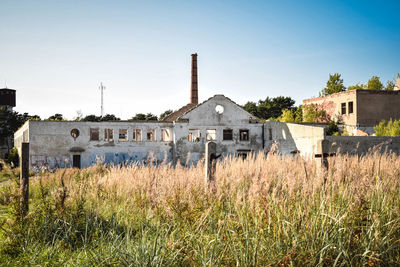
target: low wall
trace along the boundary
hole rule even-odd
[[[400,137],[362,136],[327,136],[326,139],[329,142],[325,148],[330,153],[338,153],[354,155],[359,155],[359,156],[367,154],[371,149],[376,149],[381,152],[391,152],[400,155]]]
[[[268,151],[275,143],[279,151],[283,154],[289,154],[300,153],[300,155],[308,157],[312,157],[316,152],[317,148],[317,144],[319,140],[323,140],[325,136],[323,127],[311,126],[299,124],[291,123],[285,123],[274,121],[267,121],[264,125],[264,133],[265,147]]]

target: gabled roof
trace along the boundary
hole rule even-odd
[[[197,106],[196,104],[189,103],[178,110],[165,117],[162,121],[165,122],[172,122],[178,120],[178,118],[182,116],[182,115],[186,113],[190,110]]]
[[[259,121],[261,120],[257,117],[253,115],[248,112],[241,106],[229,98],[221,94],[218,94],[213,96],[199,104],[198,105],[190,103],[183,107],[177,111],[165,117],[162,121],[170,122],[177,121],[183,116],[190,112],[191,111],[207,102],[214,98],[218,96],[221,96],[225,98],[241,109],[245,112],[249,114],[249,116],[253,117],[257,120]]]

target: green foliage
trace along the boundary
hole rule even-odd
[[[394,81],[388,80],[386,85],[385,88],[385,89],[389,91],[393,91],[395,86],[396,85]]]
[[[350,91],[351,90],[363,89],[366,89],[366,85],[358,83],[357,84],[352,86],[348,86],[348,88],[346,88]]]
[[[320,93],[321,96],[325,96],[336,93],[342,92],[346,90],[346,88],[343,84],[343,79],[341,79],[341,74],[337,73],[333,74],[330,74],[325,89],[324,87]]]
[[[387,122],[386,120],[382,120],[379,124],[374,127],[375,135],[378,136],[400,136],[400,120],[393,120],[391,119]]]
[[[112,114],[107,114],[99,119],[101,120],[99,121],[120,121],[121,119]]]
[[[295,100],[290,97],[279,96],[279,97],[271,98],[267,97],[265,100],[259,100],[258,103],[252,102],[248,102],[242,107],[247,111],[253,115],[261,119],[265,119],[266,120],[272,118],[277,118],[282,115],[282,110],[287,109],[294,109]]]
[[[151,113],[147,113],[146,115],[142,113],[139,113],[137,114],[128,121],[132,121],[138,120],[145,121],[156,121],[158,120],[157,116]]]
[[[384,87],[378,76],[372,76],[368,81],[367,86],[366,84],[366,89],[373,90],[380,90],[384,89]]]
[[[101,116],[97,116],[93,114],[89,115],[88,115],[82,118],[81,121],[84,121],[97,122],[101,121]]]
[[[53,115],[46,119],[44,120],[49,121],[65,121],[65,119],[64,119],[62,114],[57,113]]]
[[[301,106],[294,110],[290,109],[283,109],[282,111],[282,115],[277,118],[277,120],[281,122],[294,123],[301,123],[303,118],[302,107],[303,106]]]
[[[339,135],[339,130],[337,122],[333,120],[331,120],[330,122],[329,120],[328,126],[326,130],[326,134],[328,135],[332,135],[337,136]]]
[[[12,148],[9,152],[6,161],[9,164],[14,167],[18,167],[19,165],[19,157],[18,150],[16,148]]]
[[[330,119],[326,112],[320,105],[316,104],[311,104],[309,105],[304,105],[303,108],[303,120],[304,122],[315,123],[319,123],[328,122],[331,120]]]
[[[160,122],[162,120],[167,116],[173,113],[174,111],[170,109],[167,110],[161,114],[160,113],[159,119],[160,117]]]

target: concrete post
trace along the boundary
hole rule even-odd
[[[216,153],[216,143],[210,141],[206,143],[205,152],[205,185],[209,185],[210,183],[215,181],[215,177],[214,177],[216,165],[215,163],[216,163],[215,159],[217,158]]]
[[[22,143],[20,161],[20,167],[21,169],[20,178],[21,206],[21,215],[23,219],[28,213],[29,207],[29,143]]]
[[[329,155],[327,145],[330,143],[326,140],[319,140],[317,143],[317,154],[321,155],[320,156],[320,167],[325,168],[327,171],[329,167],[328,159],[327,158]]]

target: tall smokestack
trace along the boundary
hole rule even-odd
[[[198,85],[197,66],[197,53],[191,55],[191,88],[190,103],[193,104],[198,104]]]

